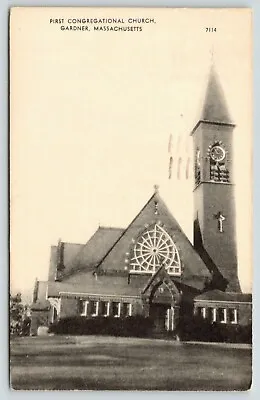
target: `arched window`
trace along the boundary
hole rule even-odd
[[[163,265],[169,274],[179,276],[181,273],[181,264],[179,254],[176,246],[172,239],[169,235],[162,227],[157,224],[145,230],[143,234],[140,236],[135,245],[132,252],[130,266],[130,272],[134,273],[153,274]]]
[[[190,166],[191,162],[190,157],[188,157],[186,165],[186,180],[188,180],[190,176]]]
[[[177,173],[177,179],[181,179],[181,173],[182,159],[180,156],[178,160]]]
[[[201,154],[199,148],[197,148],[195,156],[194,165],[194,169],[195,185],[198,185],[201,181],[201,166],[200,168],[201,160]]]
[[[169,160],[169,170],[168,179],[171,179],[172,175],[173,160],[173,159],[172,155]]]

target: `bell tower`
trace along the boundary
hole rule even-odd
[[[230,117],[223,92],[213,66],[210,72],[203,109],[199,120],[192,131],[194,158],[194,246],[212,273],[212,282],[208,285],[210,289],[219,289],[224,291],[241,292],[237,271],[237,259],[235,213],[233,158],[233,131],[235,126]]]

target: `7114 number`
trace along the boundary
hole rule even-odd
[[[206,32],[216,32],[216,30],[217,32],[216,27],[207,27],[205,28]]]

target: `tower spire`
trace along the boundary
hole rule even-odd
[[[194,194],[194,246],[212,273],[212,287],[222,290],[241,292],[238,276],[237,263],[236,228],[234,191],[233,154],[233,130],[235,126],[230,117],[222,89],[215,70],[212,64],[210,71],[204,104],[200,118],[193,130],[194,158],[195,185]]]
[[[200,120],[226,124],[233,124],[226,102],[224,94],[218,78],[218,76],[214,66],[213,55],[212,56],[211,65],[206,93],[201,115]]]

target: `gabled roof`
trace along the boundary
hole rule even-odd
[[[133,277],[128,281],[127,276],[108,276],[104,275],[95,277],[91,271],[87,272],[83,271],[69,277],[66,281],[58,282],[48,282],[48,297],[58,297],[63,292],[71,294],[82,294],[108,296],[139,296],[147,281],[148,277],[146,276],[138,276],[138,280]]]
[[[167,281],[171,284],[170,287],[174,292],[175,294],[179,293],[178,289],[176,287],[173,283],[170,276],[167,272],[163,265],[156,271],[156,273],[155,274],[151,276],[147,283],[145,287],[142,291],[142,294],[144,294],[158,281],[158,277],[160,281]]]
[[[195,297],[195,301],[205,300],[210,301],[222,301],[243,302],[252,302],[252,294],[248,293],[223,292],[219,290],[215,290],[209,291],[199,295]]]
[[[99,227],[92,237],[89,240],[86,244],[63,243],[64,254],[63,259],[64,264],[63,279],[64,279],[74,273],[83,269],[93,269],[99,262],[109,249],[122,233],[125,230],[121,228]],[[50,267],[49,280],[54,280],[55,278],[57,254],[57,246],[52,246],[51,251],[51,258]]]
[[[182,259],[183,271],[181,278],[176,278],[176,280],[181,282],[186,285],[202,290],[204,287],[205,279],[210,278],[210,274],[207,268],[199,256],[182,230],[178,223],[168,210],[165,204],[156,191],[139,213],[106,254],[98,265],[97,270],[98,273],[104,273],[126,271],[127,267],[125,262],[126,254],[130,252],[135,240],[145,231],[147,224],[150,225],[159,221],[164,225],[165,229],[173,239]]]
[[[209,76],[208,84],[206,92],[204,104],[201,115],[200,119],[203,121],[217,122],[221,123],[232,124],[232,120],[229,113],[224,94],[221,86],[216,72],[214,66],[212,66]]]

